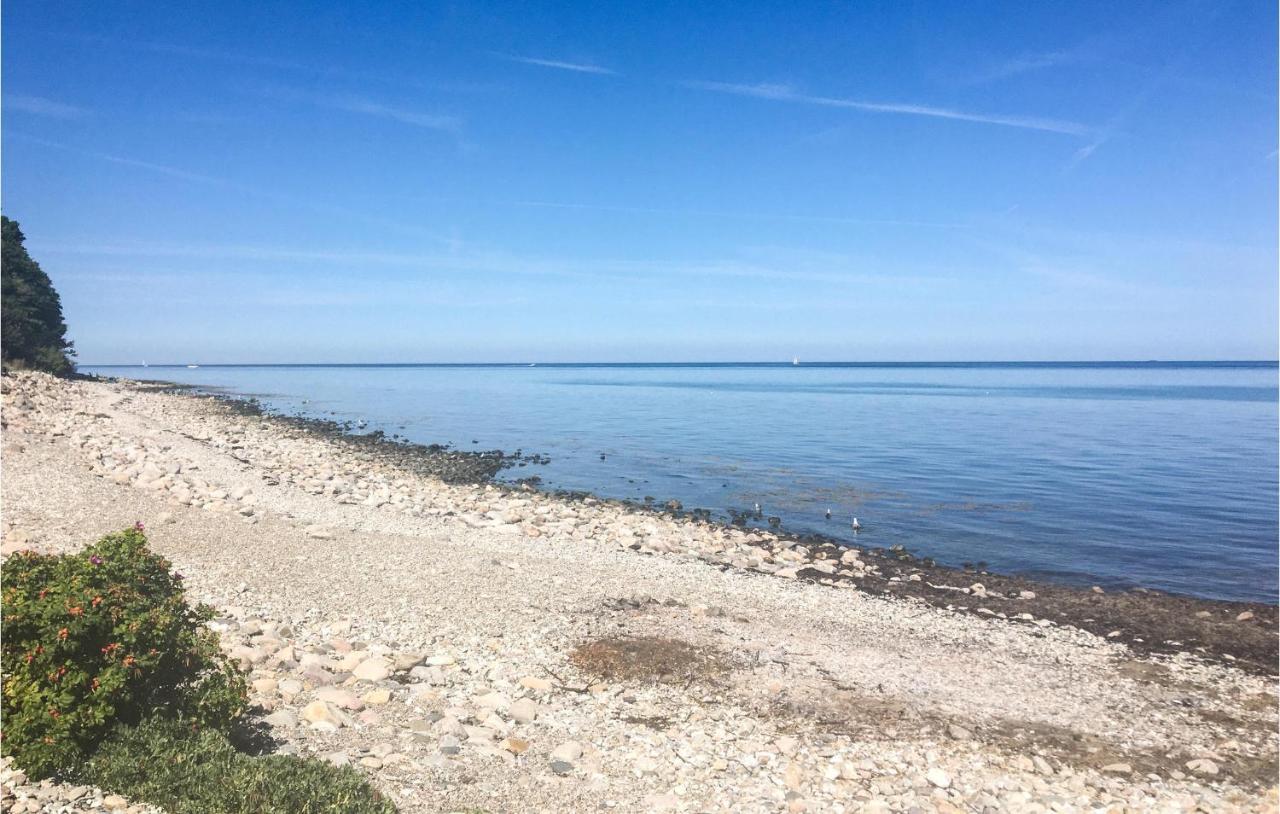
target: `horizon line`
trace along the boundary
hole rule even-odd
[[[708,361],[569,361],[429,362],[287,362],[113,363],[77,363],[76,367],[95,368],[142,367],[170,368],[235,367],[444,367],[617,366],[782,366],[879,366],[942,365],[1176,365],[1223,364],[1280,365],[1280,359],[1238,359],[1136,359],[1008,360],[984,359],[958,360],[828,360],[808,361],[762,360]]]

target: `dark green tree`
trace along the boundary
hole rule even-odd
[[[16,221],[0,216],[2,231],[0,235],[0,355],[5,367],[31,368],[63,375],[74,372],[74,347],[65,338],[66,328],[59,297],[48,276],[29,255],[24,245],[24,237]]]

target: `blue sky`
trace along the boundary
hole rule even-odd
[[[23,224],[30,250],[58,286],[82,363],[480,361],[1119,359],[1275,358],[1277,337],[1276,4],[1263,2],[417,4],[8,2],[3,5],[3,211]]]

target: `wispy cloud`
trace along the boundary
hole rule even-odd
[[[648,214],[679,217],[703,217],[752,220],[768,220],[856,225],[921,227],[949,229],[966,227],[963,223],[886,218],[860,218],[854,217],[800,214],[743,212],[693,209],[641,207],[614,205],[530,200],[513,202],[512,205],[522,207],[613,212],[632,214]]]
[[[442,131],[456,134],[461,126],[461,120],[453,116],[429,113],[405,109],[350,95],[339,95],[319,98],[318,103],[338,110],[385,118],[420,127]]]
[[[877,102],[803,94],[785,84],[748,84],[693,80],[682,82],[684,86],[696,89],[764,99],[880,113],[919,116],[972,122],[1080,136],[1090,135],[1094,128],[1075,122],[1020,115],[978,113],[911,103]]]
[[[18,132],[5,132],[7,137],[98,160],[139,169],[188,182],[224,188],[241,194],[313,211],[332,217],[341,217],[363,222],[382,228],[429,238],[448,245],[455,243],[452,238],[434,233],[417,226],[387,220],[345,208],[273,190],[262,189],[227,179],[198,173],[167,165],[78,147]]]
[[[387,119],[414,126],[448,133],[457,136],[461,132],[462,121],[454,116],[409,109],[392,105],[354,94],[334,93],[318,93],[282,87],[266,86],[257,88],[253,92],[266,98],[296,102],[302,102],[334,110]]]
[[[1075,151],[1063,170],[1064,174],[1070,172],[1093,156],[1097,150],[1104,146],[1120,133],[1128,120],[1144,106],[1149,98],[1167,81],[1173,70],[1173,66],[1169,65],[1165,71],[1146,82],[1143,88],[1129,101],[1127,105],[1113,116],[1106,125],[1094,133],[1092,139],[1089,143]]]
[[[66,119],[80,118],[89,115],[90,111],[81,107],[36,96],[6,94],[3,98],[3,107],[8,110],[14,110],[44,116]]]
[[[491,276],[517,278],[558,278],[597,283],[631,284],[640,281],[681,281],[727,279],[748,279],[783,283],[816,282],[834,285],[861,283],[884,283],[896,286],[937,284],[940,278],[901,273],[886,274],[866,271],[867,262],[840,255],[809,256],[800,252],[755,252],[756,256],[694,261],[647,259],[593,259],[520,255],[498,250],[473,250],[459,253],[393,252],[358,249],[199,244],[57,243],[40,245],[42,254],[108,258],[162,258],[166,260],[240,260],[240,273],[251,276],[262,273],[248,264],[297,265],[314,274],[319,264],[335,269],[366,269],[382,267],[428,280],[442,275]]]
[[[496,53],[492,56],[519,63],[583,73],[603,75],[616,75],[616,71],[596,64],[575,62],[509,54]]]
[[[973,85],[994,82],[1048,69],[1096,61],[1096,43],[1082,43],[1072,48],[1051,51],[1029,52],[1001,58],[992,58],[985,67],[980,68],[967,75],[961,74],[953,79],[963,84]]]
[[[500,87],[493,84],[354,69],[332,64],[319,65],[279,58],[172,43],[116,39],[99,35],[60,33],[59,37],[130,50],[168,55],[189,59],[210,61],[242,66],[294,72],[338,79],[389,84],[398,87],[414,87],[445,92],[467,93],[492,91]]]
[[[1004,78],[1024,73],[1071,63],[1079,59],[1077,54],[1067,51],[1055,51],[1042,53],[1020,55],[1009,59],[993,67],[986,72],[984,78],[988,80]]]
[[[46,139],[21,133],[9,132],[6,136],[62,151],[121,165],[133,167],[187,181],[218,186],[234,187],[235,185],[224,179],[192,172],[170,166],[92,150],[88,150]]]
[[[1069,171],[1074,169],[1079,165],[1089,159],[1098,149],[1106,144],[1113,136],[1113,131],[1109,129],[1101,134],[1089,143],[1075,151],[1065,167],[1065,171]]]
[[[244,54],[171,43],[136,41],[114,41],[104,37],[92,37],[102,42],[124,45],[134,49],[185,57],[264,67],[300,70],[308,68],[298,62],[271,57]]]

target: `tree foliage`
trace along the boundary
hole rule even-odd
[[[5,366],[38,369],[61,375],[73,372],[73,346],[65,339],[66,328],[59,297],[48,276],[30,256],[24,245],[24,236],[17,222],[1,215],[2,231],[0,235],[0,341],[0,356]]]

